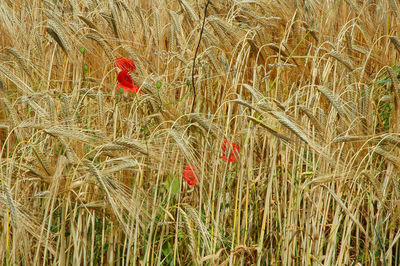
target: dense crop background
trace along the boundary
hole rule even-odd
[[[400,114],[399,56],[400,52],[400,3],[393,0],[376,1],[334,0],[240,1],[210,0],[203,33],[200,39],[206,1],[168,0],[53,0],[2,0],[0,6],[0,258],[1,265],[134,265],[139,264],[192,265],[270,265],[336,265],[365,264],[398,265],[400,261],[400,182],[399,178]],[[133,79],[143,92],[118,92],[114,63],[117,57],[131,58],[137,64]],[[222,161],[222,145],[226,139],[240,146],[239,160],[235,162]],[[191,164],[198,175],[198,183],[191,187],[183,178],[184,167]],[[193,73],[192,68],[198,42],[199,48]]]

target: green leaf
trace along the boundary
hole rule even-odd
[[[86,49],[85,47],[81,47],[80,50],[81,53],[85,53]]]
[[[157,89],[160,89],[162,85],[163,84],[159,81],[157,81],[156,85]]]
[[[88,65],[83,65],[83,69],[85,72],[88,71],[89,68]]]
[[[171,188],[171,194],[173,194],[174,195],[179,193],[180,191],[180,180],[178,178],[174,177],[173,181],[172,179]]]

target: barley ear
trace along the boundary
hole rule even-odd
[[[50,19],[48,21],[48,25],[46,28],[46,29],[50,36],[54,37],[53,38],[59,45],[67,55],[69,55],[71,51],[71,47],[68,41],[64,32],[58,25],[56,22]]]
[[[400,42],[396,36],[392,36],[391,35],[390,40],[395,47],[398,52],[400,53]]]
[[[14,226],[15,227],[19,226],[18,225],[18,218],[15,206],[14,201],[12,198],[12,196],[7,184],[5,182],[1,182],[3,183],[3,187],[6,193],[7,202],[7,206],[11,214],[11,219]]]
[[[13,49],[8,47],[4,49],[7,51],[5,52],[7,52],[15,57],[19,64],[26,73],[27,74],[30,76],[31,76],[31,72],[30,71],[26,65],[24,61],[20,55]]]
[[[336,109],[340,116],[346,119],[347,117],[345,114],[344,110],[342,108],[339,104],[338,100],[335,97],[331,91],[326,88],[322,86],[317,86],[317,88],[331,103],[335,109]]]
[[[341,63],[347,68],[351,71],[353,71],[355,69],[352,61],[349,57],[343,54],[341,54],[335,51],[332,51],[329,55],[336,59],[337,60]]]
[[[89,39],[91,39],[97,42],[103,50],[108,58],[110,62],[114,62],[112,61],[114,60],[111,52],[108,46],[104,40],[97,34],[91,33],[93,34],[88,34],[85,36]]]

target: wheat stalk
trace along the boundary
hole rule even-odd
[[[47,99],[49,107],[49,114],[50,120],[53,124],[56,121],[55,114],[56,116],[55,111],[55,103],[51,96],[48,96]]]
[[[398,7],[393,0],[377,2],[373,9],[356,1],[294,1],[292,5],[284,1],[235,1],[232,6],[226,1],[168,1],[164,0],[46,1],[0,1],[0,33],[3,47],[0,52],[1,103],[0,112],[0,182],[8,186],[0,188],[0,261],[6,265],[52,264],[57,265],[130,264],[291,265],[327,265],[376,264],[399,265],[400,234],[397,230],[400,192],[397,178],[399,171],[398,96],[398,58],[400,47],[396,31]],[[116,57],[131,58],[137,66],[131,77],[142,93],[126,91],[121,94],[115,88],[117,74],[112,63]],[[183,169],[188,165],[193,165],[198,176],[194,186],[187,185]],[[196,113],[188,113],[192,97],[188,91],[193,84],[199,89]],[[238,147],[239,161],[225,161],[223,147]],[[198,55],[198,83],[190,81],[193,55]],[[202,29],[203,34],[196,53],[196,38]],[[210,14],[201,26],[206,4]],[[279,62],[290,57],[293,63]]]

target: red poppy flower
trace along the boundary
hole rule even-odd
[[[234,162],[238,160],[239,158],[240,147],[239,146],[237,143],[230,142],[226,140],[225,140],[222,147],[223,154],[222,156],[222,160],[225,161]]]
[[[136,67],[134,63],[131,59],[127,58],[116,58],[114,62],[114,66],[122,71],[126,71],[126,72],[130,73],[134,71]]]
[[[190,186],[192,186],[196,184],[197,182],[198,175],[193,172],[195,172],[195,168],[191,165],[187,165],[184,170],[184,178]]]
[[[122,71],[118,74],[117,79],[119,83],[118,82],[117,88],[123,88],[124,91],[131,91],[135,92],[140,93],[140,90],[137,85],[133,84],[133,81],[131,77],[127,71]]]

